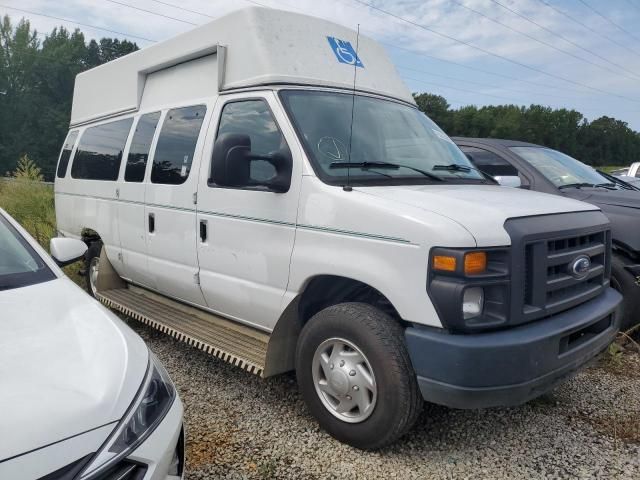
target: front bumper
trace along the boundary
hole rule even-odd
[[[571,309],[548,318],[510,329],[487,333],[461,335],[444,333],[434,329],[415,327],[406,328],[405,334],[407,345],[422,394],[425,400],[455,408],[469,409],[522,404],[544,393],[572,375],[609,345],[618,331],[620,319],[616,310],[622,299],[621,295],[609,287],[602,295]]]

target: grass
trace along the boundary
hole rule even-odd
[[[625,165],[627,166],[610,166],[596,167],[600,170],[604,171],[605,173],[609,173],[613,171],[618,170],[629,167],[629,165]]]
[[[53,186],[38,182],[38,180],[26,178],[15,178],[7,180],[0,179],[0,206],[29,232],[45,250],[49,251],[49,242],[56,234],[56,222]],[[64,268],[65,274],[84,288],[84,279],[78,273],[82,263],[78,262]]]

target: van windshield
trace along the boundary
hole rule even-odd
[[[0,291],[12,289],[43,282],[56,278],[52,271],[48,268],[44,262],[35,252],[6,219],[0,213]]]
[[[284,104],[318,176],[327,183],[340,185],[346,183],[348,174],[350,183],[356,185],[452,182],[457,181],[486,182],[485,178],[474,168],[468,159],[440,128],[417,109],[401,103],[372,97],[333,92],[298,90],[282,90],[280,94]]]

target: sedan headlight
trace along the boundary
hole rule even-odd
[[[176,392],[167,372],[153,353],[149,351],[150,355],[149,366],[141,387],[135,399],[116,428],[79,477],[83,480],[89,480],[98,476],[136,449],[155,429],[163,419],[171,407],[176,396]]]

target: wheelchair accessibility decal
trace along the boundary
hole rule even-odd
[[[339,62],[358,67],[364,68],[364,66],[350,42],[327,36],[327,39],[336,57]]]

